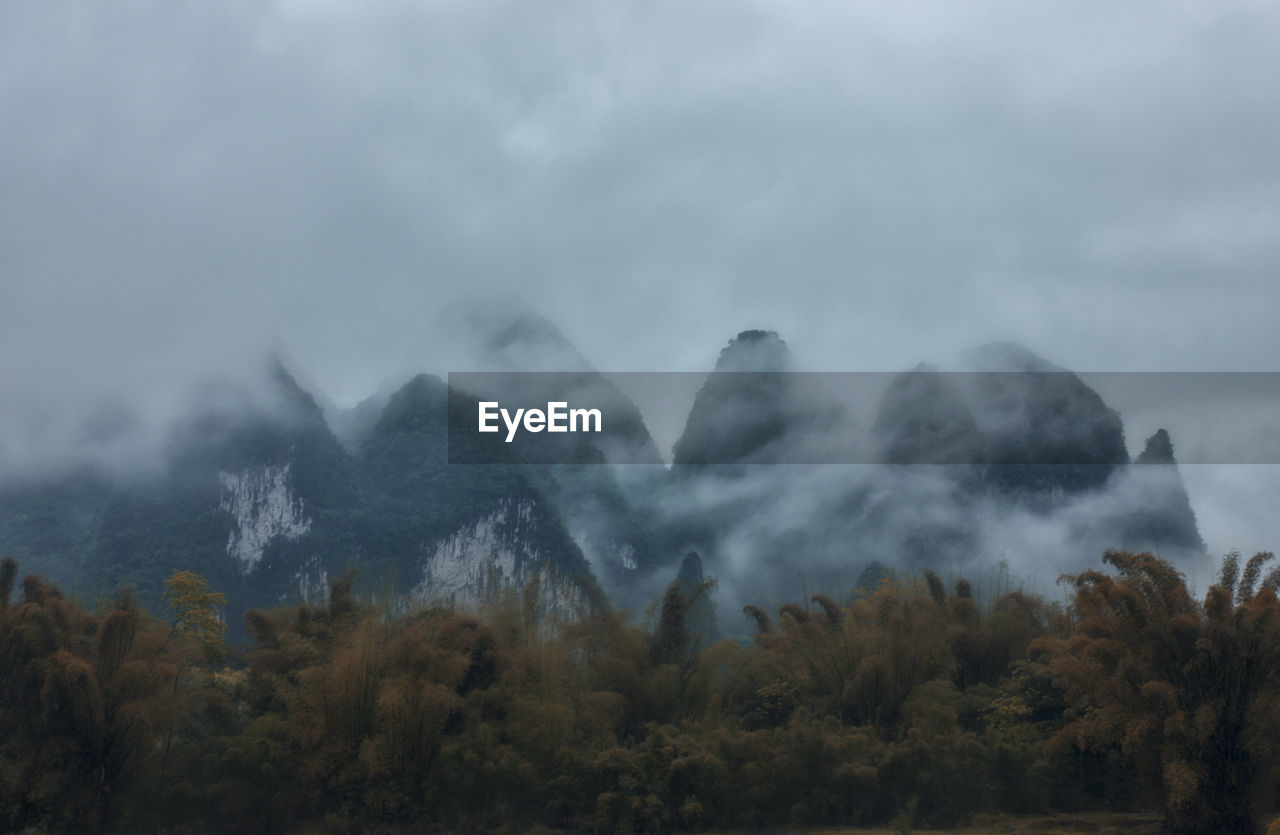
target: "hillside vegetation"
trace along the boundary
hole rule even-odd
[[[57,831],[528,830],[643,832],[831,826],[954,826],[990,813],[1159,811],[1169,829],[1185,832],[1249,831],[1276,795],[1280,706],[1280,574],[1262,553],[1241,566],[1232,554],[1203,602],[1193,600],[1173,567],[1150,555],[1108,551],[1105,569],[1065,578],[1074,592],[1068,608],[1015,590],[981,611],[963,579],[949,587],[931,572],[916,580],[891,580],[844,602],[820,594],[771,612],[749,605],[744,613],[757,632],[751,644],[701,641],[685,614],[712,586],[670,587],[643,629],[605,611],[578,622],[549,621],[538,604],[536,580],[475,612],[431,608],[400,617],[354,598],[349,574],[332,583],[327,604],[248,612],[249,645],[224,657],[217,593],[188,572],[174,575],[166,589],[167,621],[146,614],[126,592],[94,612],[6,559],[0,572],[0,829]]]

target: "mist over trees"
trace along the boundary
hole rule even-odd
[[[1002,559],[1020,576],[1050,579],[1063,571],[1080,571],[1106,546],[1155,551],[1198,577],[1210,566],[1168,432],[1158,431],[1130,463],[1120,416],[1083,379],[1014,344],[977,348],[955,374],[921,366],[900,374],[838,375],[798,373],[789,345],[773,331],[747,330],[727,341],[710,376],[687,375],[691,400],[665,467],[644,414],[622,382],[598,372],[549,321],[529,312],[491,312],[475,326],[482,372],[444,380],[420,373],[346,411],[330,402],[278,354],[244,371],[244,379],[203,384],[167,430],[135,426],[150,442],[133,448],[130,467],[94,466],[21,478],[0,467],[0,541],[34,570],[87,599],[129,584],[144,607],[162,607],[165,579],[175,569],[195,570],[229,599],[228,632],[241,638],[244,611],[291,601],[322,602],[331,579],[357,563],[357,590],[395,597],[400,608],[481,599],[491,583],[517,590],[536,572],[546,585],[544,603],[565,613],[607,603],[636,612],[661,595],[688,551],[697,551],[726,611],[807,597],[806,584],[835,593],[848,590],[867,563],[968,575],[980,586]],[[490,447],[473,430],[476,397],[505,400],[505,395],[589,403],[604,408],[611,434],[554,437],[545,433]],[[672,409],[674,379],[659,375],[645,411]],[[717,627],[729,636],[743,631],[731,623]]]
[[[1231,556],[1203,603],[1178,571],[1205,553],[1167,431],[1152,435],[1138,461],[1130,463],[1118,414],[1076,376],[1007,344],[983,355],[1000,376],[943,376],[924,366],[892,378],[865,433],[875,464],[847,468],[785,463],[846,454],[857,420],[812,377],[784,377],[788,347],[771,331],[746,331],[730,342],[696,396],[671,468],[612,466],[611,450],[576,438],[563,461],[531,462],[510,449],[482,467],[456,464],[449,421],[474,416],[474,395],[422,374],[339,420],[276,361],[265,394],[242,410],[222,391],[179,430],[163,473],[116,482],[74,474],[52,486],[8,485],[0,534],[29,565],[2,564],[0,829],[339,831],[356,829],[644,832],[872,825],[954,827],[990,814],[1157,811],[1172,831],[1212,832],[1260,821],[1275,790],[1276,574],[1264,553],[1244,564]],[[655,456],[653,440],[629,397],[587,367],[571,374],[574,386],[625,404],[622,445]],[[1010,581],[1009,554],[1049,573],[1068,570],[1070,601],[1052,600]],[[537,328],[503,332],[499,348],[543,339]],[[1107,554],[1108,571],[1091,565],[1103,542],[1135,546]]]

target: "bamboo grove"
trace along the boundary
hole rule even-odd
[[[1280,760],[1280,571],[1261,553],[1244,564],[1232,553],[1203,601],[1194,600],[1174,567],[1148,554],[1107,552],[1102,569],[1063,578],[1073,594],[1067,607],[1015,590],[980,608],[964,579],[948,585],[935,575],[892,580],[842,601],[820,594],[771,612],[749,605],[742,616],[754,639],[711,643],[693,630],[690,609],[711,587],[684,595],[673,585],[642,628],[609,611],[572,624],[539,619],[536,582],[477,613],[431,608],[398,617],[354,597],[350,574],[334,582],[326,604],[248,613],[249,645],[226,655],[216,612],[222,598],[186,571],[170,578],[164,621],[141,610],[127,592],[93,612],[6,559],[0,567],[0,830],[98,831],[509,831],[650,832],[847,825],[949,826],[988,812],[1160,810],[1169,829],[1184,832],[1247,831],[1275,812]]]

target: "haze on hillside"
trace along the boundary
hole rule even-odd
[[[85,450],[119,468],[153,469],[167,433],[199,401],[235,402],[256,396],[243,379],[266,352],[282,350],[305,389],[343,409],[416,375],[486,367],[485,317],[530,305],[553,321],[577,355],[599,370],[707,370],[732,335],[753,327],[782,333],[802,369],[901,371],[995,340],[1014,340],[1065,368],[1084,371],[1273,370],[1280,338],[1271,320],[1280,300],[1273,269],[1280,251],[1280,117],[1272,102],[1280,75],[1280,12],[1258,3],[1136,4],[1121,9],[983,2],[945,8],[892,4],[796,9],[745,4],[526,7],[518,3],[198,6],[142,1],[68,9],[21,3],[0,10],[0,474],[39,474],[80,462]],[[1274,548],[1279,536],[1271,512],[1280,481],[1266,468],[1183,468],[1209,550]],[[1133,427],[1132,447],[1160,426]]]

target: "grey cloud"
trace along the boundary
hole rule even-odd
[[[132,0],[108,4],[6,4],[0,12],[0,426],[6,454],[37,455],[21,427],[40,426],[56,448],[94,402],[121,400],[160,426],[194,380],[243,369],[278,340],[326,393],[345,406],[413,370],[443,372],[469,361],[438,317],[457,298],[528,301],[551,317],[596,368],[704,370],[728,337],[747,327],[775,328],[792,344],[799,368],[896,370],[994,338],[1020,340],[1066,367],[1085,369],[1271,369],[1280,350],[1274,270],[1280,245],[1280,123],[1273,92],[1280,81],[1280,11],[1254,2],[1104,5],[1003,3],[810,5],[454,2],[180,4]]]

